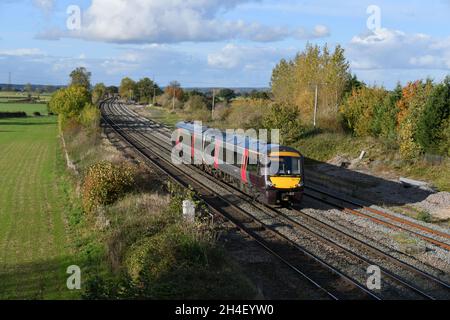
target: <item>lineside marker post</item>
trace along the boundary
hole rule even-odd
[[[185,220],[186,221],[191,223],[195,222],[195,206],[193,202],[188,200],[184,200],[186,201],[183,201],[183,216]]]

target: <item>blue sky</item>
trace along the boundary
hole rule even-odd
[[[146,76],[153,78],[161,85],[177,79],[183,86],[222,87],[264,87],[269,85],[272,68],[282,58],[291,58],[305,47],[306,42],[334,45],[340,44],[344,47],[353,72],[368,83],[392,87],[399,81],[404,82],[429,77],[439,81],[450,72],[450,0],[408,1],[350,0],[343,2],[327,0],[306,1],[296,0],[116,0],[0,0],[0,83],[6,83],[10,71],[14,83],[66,84],[71,70],[79,66],[85,66],[93,73],[93,83],[119,84],[121,78],[128,76],[137,79]],[[371,15],[366,12],[371,4],[380,9],[379,24],[369,29],[367,22]],[[77,12],[67,14],[70,4],[80,8],[79,26]],[[75,23],[67,25],[68,18],[75,18]]]

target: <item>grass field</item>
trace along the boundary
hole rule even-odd
[[[78,263],[71,249],[66,219],[67,197],[62,180],[65,174],[64,160],[59,144],[56,117],[31,117],[16,119],[0,119],[0,271],[0,299],[55,299],[78,298],[78,292],[69,291],[66,287],[66,267]],[[42,107],[30,106],[30,111],[42,111]],[[0,106],[0,110],[4,110],[5,106]]]
[[[26,112],[28,115],[32,115],[34,111],[35,112],[40,112],[42,116],[43,115],[47,115],[47,108],[46,104],[36,104],[16,103],[18,104],[12,103],[8,103],[8,104],[0,102],[0,112],[22,112],[20,111]]]
[[[18,92],[0,91],[0,103],[20,99],[27,99],[28,97],[28,93]],[[51,97],[51,94],[46,93],[40,94],[32,93],[32,97],[35,99],[39,99],[39,101],[45,103],[49,101]]]

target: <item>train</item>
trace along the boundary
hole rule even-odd
[[[304,157],[300,152],[292,148],[276,144],[272,144],[240,134],[235,133],[231,134],[204,126],[199,126],[192,122],[183,121],[176,124],[176,130],[172,137],[173,153],[185,164],[195,165],[204,171],[225,182],[233,185],[250,196],[255,200],[268,205],[297,205],[302,201],[305,183],[304,164]]]

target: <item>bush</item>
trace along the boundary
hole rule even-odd
[[[69,118],[78,117],[86,104],[90,103],[91,99],[91,96],[89,92],[85,87],[77,86],[70,86],[70,87],[59,90],[53,95],[49,103],[48,109],[52,112],[58,114],[64,118]]]
[[[276,104],[277,105],[272,106],[269,112],[264,116],[263,121],[263,126],[268,130],[276,129],[280,130],[280,143],[284,145],[289,145],[297,141],[300,137],[304,131],[299,118],[299,112],[297,108],[292,106]]]
[[[420,212],[417,216],[417,220],[424,221],[422,222],[430,223],[432,222],[432,218],[431,214],[425,211]]]
[[[398,133],[400,149],[400,153],[403,158],[409,160],[415,159],[424,151],[422,147],[415,138],[418,128],[418,124],[420,117],[424,111],[428,99],[429,99],[433,89],[433,85],[431,81],[427,80],[426,82],[418,81],[409,84],[403,88],[402,97],[397,103],[399,109],[398,118]]]
[[[383,88],[373,87],[361,87],[358,89],[354,90],[344,103],[340,110],[346,125],[356,136],[373,136],[375,137],[382,136],[386,138],[395,136],[396,119],[397,109],[393,100],[387,91]]]
[[[89,168],[83,184],[83,206],[86,213],[92,212],[97,206],[109,205],[115,202],[121,197],[133,186],[134,180],[134,170],[130,165],[124,164],[116,165],[110,162],[104,161],[94,165]]]
[[[445,80],[444,84],[439,84],[435,86],[429,98],[426,102],[425,109],[418,119],[417,130],[415,137],[417,141],[426,152],[431,152],[433,153],[439,151],[439,145],[441,142],[441,131],[445,122],[450,117],[450,77]]]
[[[227,124],[229,128],[242,129],[246,130],[249,129],[253,129],[257,130],[263,128],[263,120],[266,113],[270,111],[270,102],[265,100],[251,99],[241,99],[239,100],[235,100],[232,102],[228,112],[227,111],[228,116],[226,120]]]
[[[441,142],[439,147],[440,153],[449,157],[450,157],[450,118],[442,125],[441,130],[440,138]]]
[[[91,104],[86,104],[82,110],[80,115],[79,118],[81,125],[91,133],[98,131],[100,127],[100,122],[101,114],[99,109],[95,106]]]
[[[123,262],[124,267],[118,276],[107,278],[96,277],[87,281],[84,298],[95,299],[237,299],[251,298],[256,294],[250,282],[240,274],[236,267],[227,258],[225,252],[215,244],[213,232],[200,225],[187,225],[182,221],[179,212],[176,219],[170,211],[154,216],[147,228],[143,228],[139,239],[129,239],[132,243],[125,244],[128,248]]]
[[[39,112],[33,112],[33,116],[38,117],[42,116],[41,115],[41,113]]]

